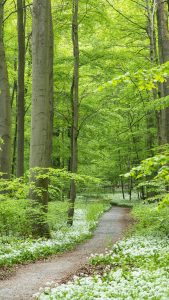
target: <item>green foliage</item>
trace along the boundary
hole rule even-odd
[[[86,216],[86,220],[90,223],[92,227],[95,227],[95,225],[100,216],[104,210],[110,208],[110,206],[107,202],[107,204],[103,202],[103,203],[98,200],[96,201],[94,201],[89,204],[90,209],[87,210]]]
[[[152,157],[143,160],[139,166],[132,168],[130,172],[124,175],[125,178],[131,177],[134,178],[138,189],[141,188],[145,189],[146,197],[147,197],[149,201],[161,201],[159,208],[168,205],[168,194],[167,189],[168,191],[169,173],[169,166],[168,168],[169,161],[169,157],[168,146],[166,146],[165,149],[158,154]]]
[[[136,84],[140,91],[147,90],[147,91],[151,91],[154,89],[158,89],[158,87],[157,83],[162,83],[166,82],[169,76],[169,62],[165,62],[167,63],[162,64],[159,66],[148,69],[150,70],[143,69],[145,70],[140,70],[134,73],[127,72],[126,74],[119,76],[108,82],[104,84],[105,85],[98,90],[102,91],[105,88],[112,86],[115,87],[120,84],[125,84],[129,85],[130,84]]]
[[[13,235],[18,236],[18,235],[23,236],[28,235],[28,237],[31,233],[31,226],[30,221],[28,217],[27,212],[29,205],[29,201],[23,200],[7,200],[5,201],[1,201],[0,204],[0,235],[13,236]]]
[[[149,60],[149,40],[146,31],[142,29],[147,27],[147,20],[144,7],[135,2],[129,0],[113,1],[114,9],[106,0],[93,0],[89,1],[80,1],[79,6],[79,18],[80,22],[79,31],[80,54],[79,111],[79,134],[78,138],[79,150],[79,173],[98,177],[102,179],[117,183],[119,174],[127,172],[136,160],[142,160],[147,155],[146,137],[151,133],[153,137],[153,145],[156,144],[156,126],[153,122],[148,130],[147,127],[146,114],[152,99],[152,94],[143,89],[138,91],[138,85],[152,85],[151,72],[152,66]],[[73,65],[71,31],[70,25],[72,13],[71,1],[61,3],[57,0],[51,0],[53,19],[59,22],[53,22],[54,30],[54,45],[55,49],[54,62],[54,119],[53,152],[52,157],[53,167],[67,169],[70,153],[70,140],[69,131],[71,123],[71,96],[70,92],[72,83]],[[6,56],[8,67],[11,96],[17,76],[17,14],[9,12],[16,12],[15,1],[6,1],[4,8],[4,38],[6,49]],[[27,0],[25,9],[26,17],[26,41],[25,90],[25,170],[29,168],[29,156],[31,97],[32,57],[30,40],[32,28],[31,0]],[[12,103],[12,140],[14,141],[16,125],[16,90]],[[113,76],[120,85],[109,85],[110,89],[104,89],[102,93],[98,92],[98,87],[109,81]],[[153,80],[163,80],[164,70],[154,67],[154,77],[161,77]],[[60,194],[58,190],[51,188],[51,199],[59,198]],[[127,76],[130,83],[126,85],[121,78]],[[131,79],[135,81],[136,86],[131,83]],[[13,157],[15,174],[15,157]],[[153,103],[151,109],[153,115]],[[130,22],[131,18],[135,23]],[[128,17],[123,18],[123,14]],[[118,9],[122,14],[118,13]]]
[[[101,201],[92,202],[77,201],[75,208],[74,226],[70,228],[66,225],[67,221],[67,211],[68,203],[57,201],[49,203],[48,219],[49,225],[52,232],[52,239],[37,239],[35,240],[31,238],[31,229],[30,218],[27,219],[27,211],[29,216],[31,207],[29,201],[17,200],[15,201],[9,200],[9,204],[7,201],[0,202],[0,207],[1,211],[0,220],[0,266],[9,266],[11,265],[30,261],[34,261],[40,258],[45,258],[52,254],[69,250],[79,243],[90,236],[97,223],[100,216],[109,206]]]
[[[25,174],[24,178],[17,178],[13,177],[10,179],[5,179],[1,178],[0,183],[0,200],[17,199],[25,199],[29,198],[29,193],[30,189],[37,193],[40,196],[44,189],[36,186],[36,180],[44,179],[48,179],[50,183],[48,193],[49,191],[49,198],[52,200],[60,198],[62,201],[62,191],[68,191],[69,185],[72,179],[79,183],[79,185],[85,186],[89,186],[94,183],[97,185],[100,181],[96,178],[89,176],[82,175],[78,174],[74,174],[69,172],[64,169],[44,168],[35,168]],[[28,179],[31,178],[30,174],[33,174],[35,180]]]
[[[35,168],[31,170],[30,169],[30,174],[34,174],[32,175],[35,176],[36,180],[45,179],[49,180],[50,183],[49,188],[49,198],[51,192],[52,194],[51,198],[54,197],[54,193],[58,194],[62,192],[62,190],[68,190],[70,183],[71,180],[73,180],[80,185],[86,186],[90,186],[92,184],[99,184],[100,180],[96,178],[89,176],[78,174],[71,173],[67,171],[64,169],[44,168]],[[30,182],[32,188],[36,190],[37,190],[36,183],[34,185],[34,180]]]
[[[42,179],[48,179],[50,183],[48,192],[50,201],[60,200],[62,202],[56,207],[52,202],[53,208],[49,207],[50,213],[48,217],[50,228],[55,230],[60,227],[66,224],[68,204],[63,202],[63,198],[66,193],[66,199],[69,186],[72,179],[84,186],[93,183],[100,183],[97,179],[88,176],[84,176],[70,173],[65,170],[48,168],[50,169],[45,169],[35,168],[29,172],[34,174],[35,181],[29,180],[30,174],[28,173],[22,178],[12,178],[8,180],[1,178],[0,183],[0,235],[11,235],[23,237],[32,235],[32,229],[35,223],[37,224],[41,224],[46,221],[46,214],[41,204],[36,199],[32,200],[25,200],[29,198],[29,192],[33,190],[35,194],[41,197],[42,192],[44,192],[44,188],[40,188],[36,186],[36,180]]]
[[[149,235],[169,236],[169,209],[168,205],[163,207],[162,209],[162,206],[159,210],[159,205],[155,204],[151,204],[143,205],[143,204],[134,208],[133,212],[133,216],[136,220],[135,229],[138,233],[138,234]]]
[[[65,199],[65,201],[56,201],[56,200],[54,201],[49,203],[48,212],[48,223],[51,230],[54,231],[60,230],[61,228],[65,227],[65,226],[67,219],[68,203]]]
[[[23,237],[27,237],[32,235],[32,224],[33,220],[39,222],[43,222],[44,220],[44,214],[41,206],[37,204],[35,208],[35,203],[29,200],[21,199],[13,200],[15,199],[10,199],[8,200],[1,200],[0,203],[0,235],[3,236],[13,236],[23,238]],[[41,216],[40,218],[38,217]]]

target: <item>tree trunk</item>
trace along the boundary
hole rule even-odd
[[[9,178],[11,173],[11,110],[10,95],[9,88],[8,75],[5,55],[5,51],[3,39],[3,2],[5,1],[0,0],[0,109],[0,137],[1,137],[3,141],[3,145],[1,146],[0,157],[0,172],[4,173],[3,177],[5,178]]]
[[[150,1],[152,0],[146,0],[146,4],[147,20],[148,20],[147,25],[147,32],[150,42],[150,59],[151,63],[156,63],[158,62],[157,55],[156,35],[155,28],[155,18],[156,4],[156,0]]]
[[[32,42],[32,63],[33,67],[32,74],[32,110],[31,133],[30,158],[30,168],[38,167],[43,169],[51,166],[51,152],[52,144],[51,139],[52,137],[51,132],[52,128],[51,123],[51,110],[53,95],[53,87],[51,86],[53,81],[53,63],[50,62],[53,60],[53,49],[51,54],[51,47],[52,43],[51,41],[52,36],[50,28],[52,27],[50,0],[33,0],[33,19]],[[37,187],[41,189],[42,193],[39,197],[35,189],[30,191],[31,198],[41,205],[45,214],[47,212],[48,204],[48,179],[43,179],[37,180],[36,175],[36,171],[31,170],[31,181],[33,181]],[[46,219],[42,222],[36,219],[33,228],[33,232],[34,236],[50,236],[49,228]],[[52,55],[52,58],[49,56]]]
[[[53,127],[54,113],[53,96],[54,92],[53,85],[54,84],[53,79],[53,66],[54,48],[54,43],[53,28],[53,24],[51,8],[51,4],[50,2],[49,17],[49,97],[50,109],[49,128],[49,136],[50,146],[49,153],[50,151],[50,156],[52,155],[53,141]],[[51,156],[50,160],[50,164],[53,165],[52,158]]]
[[[146,5],[147,25],[147,34],[149,39],[150,51],[150,61],[153,65],[158,63],[157,46],[156,36],[155,25],[155,20],[156,4],[156,0],[147,0],[145,1]],[[158,124],[158,114],[155,115],[152,111],[149,111],[148,115],[147,116],[147,127],[146,146],[147,146],[148,156],[153,156],[154,154],[153,148],[154,146],[155,139],[151,129],[155,127],[155,118],[157,121],[157,126]],[[152,89],[152,99],[156,99],[158,96],[156,89]],[[150,100],[151,102],[151,98],[150,96]]]
[[[15,121],[15,127],[13,141],[13,146],[12,161],[12,175],[16,175],[15,171],[16,169],[16,152],[17,136],[17,116],[16,114]]]
[[[24,95],[25,87],[24,79],[25,69],[25,32],[24,23],[23,4],[23,0],[17,0],[17,16],[18,38],[18,80],[17,101],[17,148],[16,169],[16,173],[17,177],[20,177],[24,175],[24,127],[25,105]]]
[[[123,198],[125,201],[125,197],[124,184],[123,177],[121,176],[120,176],[120,180],[122,193]],[[122,168],[121,157],[121,153],[119,148],[118,153],[119,157],[119,161],[120,175],[123,175],[122,174]]]
[[[71,0],[73,1],[72,12],[72,40],[73,44],[74,66],[74,70],[72,88],[72,116],[71,137],[71,152],[70,167],[70,171],[73,173],[77,173],[78,161],[78,141],[77,143],[78,135],[78,117],[79,95],[79,51],[78,30],[78,12],[79,0]],[[75,201],[76,197],[76,184],[74,180],[72,180],[70,186],[69,204],[68,217],[68,224],[71,225],[73,224],[74,208]]]
[[[132,177],[130,177],[129,180],[128,185],[128,189],[129,199],[131,202],[132,198],[132,194],[133,186]]]
[[[169,61],[169,40],[168,19],[168,3],[162,0],[157,0],[157,17],[158,33],[158,37],[159,57],[160,63],[162,64],[168,61]],[[162,144],[169,143],[169,108],[166,108],[160,112],[160,143]],[[169,81],[168,79],[165,83],[160,85],[160,97],[166,96],[169,95]]]

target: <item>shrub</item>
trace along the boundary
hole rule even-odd
[[[133,213],[134,217],[137,221],[136,226],[136,230],[141,233],[144,234],[145,232],[149,234],[162,235],[169,235],[169,207],[166,207],[159,209],[159,206],[156,204],[142,204],[135,207],[134,208]]]
[[[33,205],[31,200],[20,199],[16,200],[8,199],[10,200],[6,200],[0,201],[0,235],[3,236],[9,236],[22,237],[22,238],[31,236],[32,234],[32,222],[43,222],[45,214],[43,212],[40,205],[35,205],[35,203],[33,203]]]
[[[0,202],[0,235],[4,235],[27,236],[31,234],[31,226],[28,215],[28,211],[30,213],[31,208],[30,206],[30,202],[27,200],[16,200],[8,199],[10,200],[5,200]]]

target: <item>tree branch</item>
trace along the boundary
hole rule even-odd
[[[109,0],[105,0],[114,10],[124,18],[131,23],[135,25],[139,28],[145,31],[146,31],[146,28],[143,27],[138,24],[129,18],[120,11],[114,7],[115,6],[111,3],[110,2]]]
[[[6,18],[4,18],[3,22],[4,24],[6,20],[12,15],[18,12],[18,10],[14,10],[16,11],[12,11]],[[32,5],[32,3],[26,5],[22,8],[25,9],[28,7],[31,7]],[[4,1],[6,2],[7,0]]]

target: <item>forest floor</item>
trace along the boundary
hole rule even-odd
[[[45,261],[38,262],[24,266],[21,266],[11,278],[4,280],[0,282],[0,300],[28,300],[32,299],[32,295],[38,291],[40,287],[44,287],[47,282],[55,281],[56,282],[61,283],[67,278],[68,278],[74,274],[85,265],[87,261],[89,256],[93,253],[102,253],[110,246],[124,236],[124,232],[130,223],[130,209],[121,207],[113,207],[110,211],[106,212],[102,217],[96,229],[92,238],[84,243],[76,247],[76,249],[61,255],[54,256]]]

